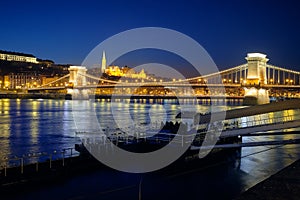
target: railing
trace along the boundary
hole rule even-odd
[[[66,158],[70,158],[78,156],[79,154],[80,153],[76,152],[74,147],[69,147],[71,148],[65,148],[59,151],[55,150],[51,152],[37,152],[25,154],[21,156],[5,157],[4,157],[2,162],[0,166],[0,170],[4,170],[4,176],[7,176],[7,170],[10,168],[19,168],[21,174],[25,173],[24,172],[24,167],[27,165],[34,164],[35,166],[35,171],[39,172],[39,165],[43,163],[49,162],[49,169],[51,169],[54,161],[61,160],[61,165],[65,167],[65,160]]]
[[[264,114],[246,117],[249,118],[253,118],[253,120],[246,119],[245,121],[242,121],[242,118],[222,121],[223,125],[216,123],[211,124],[210,127],[206,127],[205,131],[199,133],[195,133],[191,132],[187,134],[166,133],[162,132],[141,131],[133,129],[130,129],[131,135],[124,132],[120,132],[116,134],[108,135],[108,133],[100,135],[95,132],[92,133],[88,132],[80,132],[84,144],[89,147],[95,146],[110,145],[114,144],[118,146],[121,143],[132,143],[141,140],[155,142],[166,142],[170,143],[170,142],[178,144],[182,146],[186,144],[191,144],[191,142],[201,142],[207,136],[213,138],[216,136],[216,132],[219,133],[222,131],[245,129],[263,125],[281,124],[286,122],[290,122],[296,120],[300,120],[300,114],[292,114],[288,112],[281,116],[270,118]],[[112,132],[113,128],[109,131]],[[275,111],[275,115],[277,114]]]

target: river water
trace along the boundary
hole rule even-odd
[[[40,152],[51,152],[73,147],[76,143],[80,143],[80,138],[74,133],[78,128],[74,119],[74,110],[72,101],[64,100],[47,100],[43,99],[35,100],[5,99],[0,99],[0,163],[3,164],[5,158],[11,158],[25,156],[29,154]],[[300,145],[286,145],[284,146],[274,146],[248,147],[242,149],[242,158],[235,168],[238,169],[238,174],[236,171],[230,175],[239,180],[238,183],[241,191],[243,191],[295,161],[300,158]],[[112,103],[106,100],[97,100],[91,103],[96,111],[100,123],[102,127],[117,126],[112,122],[111,105],[113,105],[117,117],[127,123],[126,115],[132,118],[139,124],[149,124],[154,127],[158,127],[161,121],[167,121],[174,120],[176,115],[181,111],[182,107],[176,100],[142,100],[122,100]],[[227,101],[224,103],[211,102],[206,100],[200,100],[191,104],[191,109],[196,109],[200,113],[210,112],[212,108],[211,103],[218,110],[226,110],[240,107],[240,101]],[[295,135],[276,136],[244,137],[243,142],[257,141],[279,139],[293,139],[298,137]],[[284,116],[295,118],[299,116],[299,111],[295,110],[280,112],[260,116],[260,118],[270,118]],[[254,120],[251,118],[242,118],[241,121]],[[31,162],[39,158],[29,158]]]
[[[0,99],[0,144],[1,148],[0,153],[0,164],[6,158],[11,158],[23,156],[34,153],[48,153],[74,147],[75,143],[80,143],[80,138],[76,136],[75,132],[83,128],[77,125],[79,122],[74,119],[74,114],[77,110],[73,106],[74,102],[67,100],[58,100],[40,99],[36,100],[24,99]],[[138,124],[148,124],[158,129],[161,121],[174,121],[177,114],[181,111],[181,107],[176,100],[148,100],[143,99],[131,101],[127,100],[122,100],[112,103],[107,100],[98,100],[88,103],[95,108],[101,127],[106,128],[117,128],[117,124],[111,122],[118,119],[124,128],[124,124],[130,128],[130,123],[127,118],[132,118]],[[209,112],[211,108],[209,101],[205,100],[202,104],[192,105],[192,108],[196,107],[199,112]],[[215,106],[221,110],[233,108],[234,106],[219,105],[221,106]],[[239,101],[232,101],[227,104],[238,105]],[[86,113],[82,112],[82,117],[86,117]],[[114,116],[112,115],[111,107],[113,107]]]

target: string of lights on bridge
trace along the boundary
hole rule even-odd
[[[243,64],[232,68],[209,74],[185,79],[172,79],[172,81],[165,81],[162,79],[158,79],[154,78],[150,79],[139,79],[123,80],[121,79],[117,81],[103,78],[99,77],[89,74],[82,74],[78,73],[78,77],[79,76],[87,78],[86,85],[90,87],[103,87],[115,85],[126,87],[127,86],[147,85],[149,86],[154,85],[171,86],[190,85],[194,86],[209,85],[218,85],[218,84],[226,86],[239,86],[246,83],[247,77],[248,68],[247,64]],[[300,78],[300,72],[279,67],[272,65],[267,65],[267,85],[270,87],[278,85],[282,85],[299,86]],[[69,84],[68,78],[70,77],[70,73],[66,75],[41,86],[34,89],[40,89],[55,88],[59,89],[60,88],[67,87]]]

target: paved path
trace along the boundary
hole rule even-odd
[[[300,159],[291,165],[285,168],[274,175],[271,176],[267,179],[251,188],[247,191],[235,199],[238,200],[250,200],[254,199],[259,200],[283,200],[287,199],[294,200],[292,199],[298,200],[300,197]]]

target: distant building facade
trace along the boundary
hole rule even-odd
[[[39,76],[24,73],[20,73],[16,74],[12,73],[8,75],[5,75],[4,78],[4,83],[3,87],[9,89],[15,89],[38,87],[41,83],[40,77],[37,77]]]
[[[140,72],[137,72],[133,69],[130,68],[126,66],[121,68],[118,66],[113,65],[111,66],[107,66],[106,60],[106,56],[104,50],[102,56],[101,68],[101,72],[106,74],[109,76],[113,76],[130,78],[145,79],[147,78],[147,74],[145,72],[143,68]]]
[[[25,62],[34,63],[40,63],[38,62],[36,57],[30,54],[26,54],[14,52],[4,51],[0,50],[0,60],[13,61]]]
[[[106,74],[110,76],[116,76],[130,78],[142,79],[146,79],[147,78],[147,74],[145,72],[143,68],[140,72],[136,72],[135,70],[128,67],[124,67],[120,68],[119,66],[108,66],[106,70],[105,71]]]

